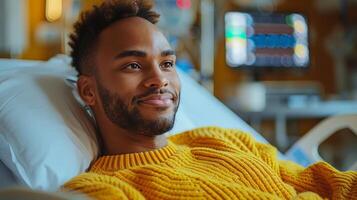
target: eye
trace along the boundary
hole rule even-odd
[[[160,66],[164,69],[169,69],[174,67],[174,63],[171,61],[166,61]]]
[[[124,69],[131,70],[135,70],[136,71],[141,69],[141,66],[137,63],[129,63],[131,64],[127,64],[124,68]]]

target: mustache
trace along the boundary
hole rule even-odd
[[[173,97],[174,101],[176,101],[178,97],[178,94],[167,89],[162,89],[152,88],[150,89],[149,89],[141,94],[137,95],[133,97],[133,102],[136,103],[141,99],[145,97],[150,95],[161,94],[171,94]]]

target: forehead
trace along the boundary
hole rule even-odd
[[[170,45],[162,33],[158,30],[156,26],[152,24],[148,21],[142,18],[138,17],[129,17],[118,21],[111,25],[107,28],[100,34],[99,38],[98,49],[105,50],[107,54],[109,50],[110,51],[114,51],[116,52],[124,50],[141,50],[146,51],[149,53],[159,53],[163,50],[170,49]]]

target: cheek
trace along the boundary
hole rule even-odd
[[[131,88],[136,88],[139,83],[140,83],[141,78],[139,75],[132,73],[134,74],[126,73],[122,73],[118,72],[120,73],[112,74],[112,78],[110,80],[112,85],[115,89],[116,90],[125,91],[129,91],[133,89]]]
[[[137,93],[137,92],[140,82],[137,77],[121,77],[123,76],[119,77],[113,82],[112,87],[111,87],[121,99],[125,101],[125,103],[130,105],[133,98]]]

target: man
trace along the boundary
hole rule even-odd
[[[73,64],[79,72],[78,89],[82,98],[93,110],[103,143],[102,156],[93,163],[88,172],[76,177],[64,185],[64,190],[81,192],[97,199],[249,199],[319,199],[323,198],[348,199],[357,197],[357,174],[353,172],[339,172],[326,163],[318,163],[305,169],[293,163],[285,161],[277,161],[276,150],[270,145],[257,143],[248,135],[236,130],[211,127],[197,129],[167,138],[162,134],[172,128],[180,98],[180,83],[175,68],[175,54],[163,35],[154,24],[158,21],[159,15],[152,11],[151,1],[125,1],[106,1],[99,6],[83,14],[80,21],[75,24],[75,32],[71,36],[71,41]]]

